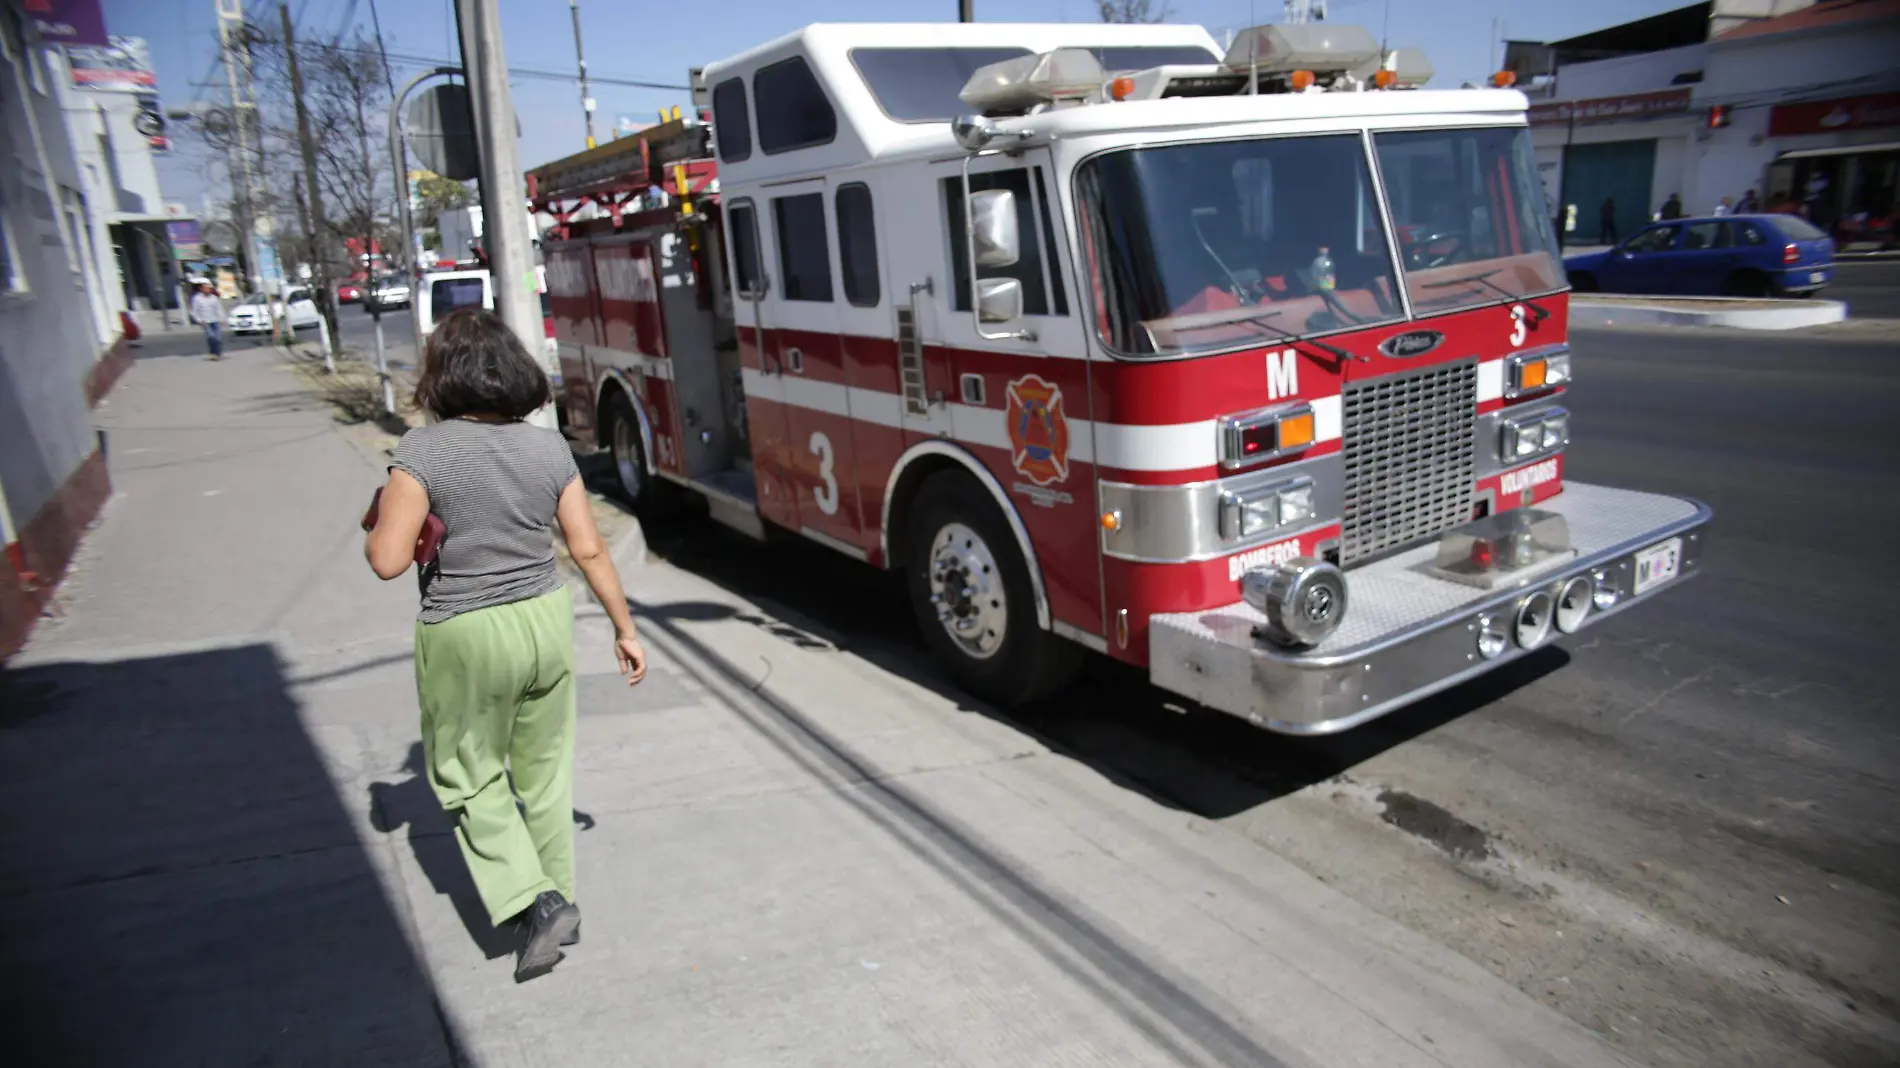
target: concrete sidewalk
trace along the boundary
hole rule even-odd
[[[613,672],[607,623],[597,605],[579,611],[581,715],[576,795],[585,940],[550,977],[516,987],[421,771],[409,660],[413,586],[377,582],[362,563],[356,522],[381,466],[349,443],[272,349],[241,351],[222,364],[147,351],[102,413],[118,493],[61,599],[64,612],[0,678],[0,895],[14,920],[0,927],[0,961],[16,979],[0,1037],[24,1064],[685,1065],[1157,1064],[1489,1068],[1624,1064],[1600,1040],[1442,947],[1373,914],[1222,826],[1158,806],[957,697],[870,664],[809,629],[665,563],[626,567],[654,663],[649,681],[630,693]]]

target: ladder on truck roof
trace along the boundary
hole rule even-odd
[[[671,119],[635,133],[530,169],[526,174],[528,196],[535,210],[555,217],[557,238],[566,238],[573,216],[589,204],[607,212],[617,230],[624,216],[644,194],[657,187],[673,196],[679,214],[692,214],[694,201],[711,196],[718,172],[712,153],[709,125],[700,116],[681,116],[677,107]]]

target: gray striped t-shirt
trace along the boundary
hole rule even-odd
[[[408,431],[396,448],[391,466],[414,476],[428,492],[430,509],[446,525],[436,573],[424,588],[418,620],[433,624],[476,609],[523,600],[551,592],[562,584],[556,570],[551,527],[560,493],[579,474],[567,443],[558,432],[524,423],[486,423],[463,419],[452,419]]]

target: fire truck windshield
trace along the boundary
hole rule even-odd
[[[1342,134],[1200,143],[1113,151],[1084,162],[1076,177],[1083,207],[1082,232],[1100,292],[1096,323],[1106,345],[1125,356],[1145,356],[1214,351],[1292,337],[1360,328],[1403,319],[1390,253],[1361,136]]]
[[[1414,315],[1422,315],[1554,291],[1566,284],[1526,128],[1453,129],[1376,133],[1374,141]]]

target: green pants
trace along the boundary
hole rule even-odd
[[[529,906],[540,892],[558,890],[571,901],[575,897],[572,773],[576,716],[572,597],[567,587],[533,599],[468,612],[439,623],[415,625],[415,663],[425,761],[430,783],[443,808],[452,816],[464,859],[489,915],[498,926]]]

